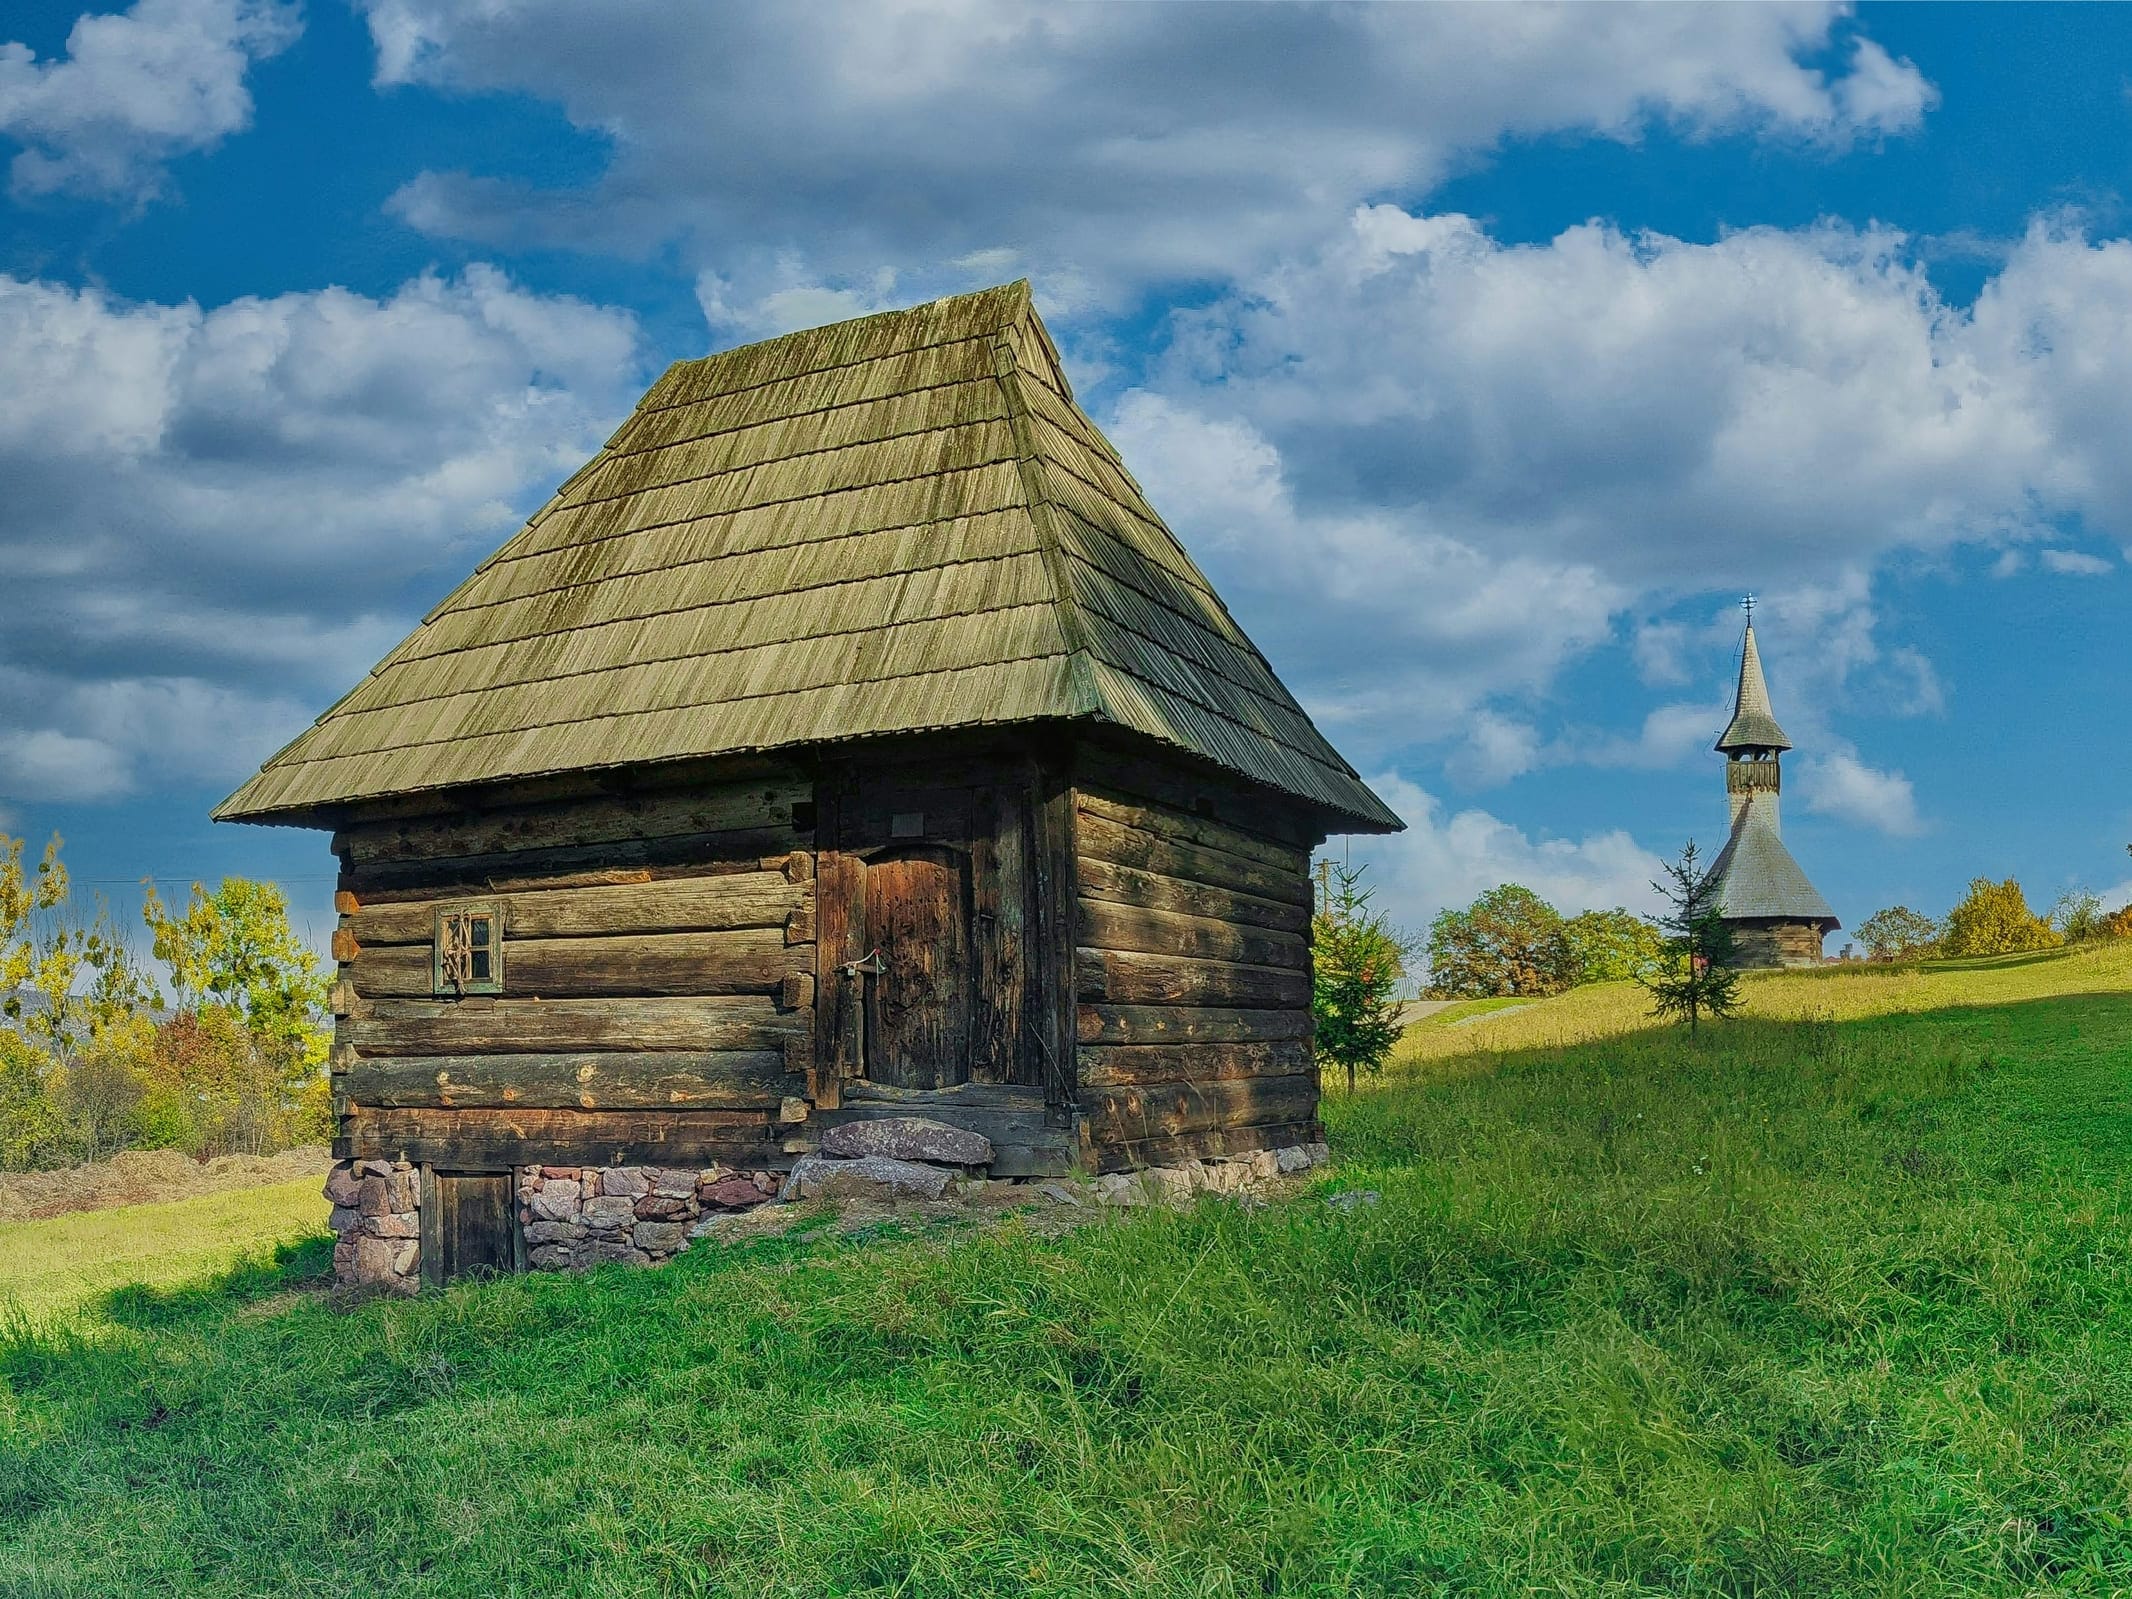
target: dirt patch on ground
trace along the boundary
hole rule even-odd
[[[308,1145],[269,1156],[225,1156],[201,1163],[175,1150],[128,1151],[108,1161],[44,1172],[0,1173],[0,1221],[36,1220],[71,1212],[183,1199],[219,1192],[287,1182],[310,1175],[324,1176],[332,1161],[325,1146]]]

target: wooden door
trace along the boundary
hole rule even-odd
[[[966,848],[927,843],[888,849],[867,861],[864,894],[868,941],[878,968],[869,975],[864,1012],[866,1076],[871,1080],[897,1087],[931,1089],[963,1083],[970,1075],[973,972],[969,956],[969,857]]]
[[[511,1176],[507,1173],[436,1173],[432,1176],[430,1197],[434,1215],[424,1217],[422,1274],[426,1282],[442,1283],[466,1276],[507,1274],[515,1270],[517,1246]]]

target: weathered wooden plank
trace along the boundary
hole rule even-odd
[[[1240,926],[1215,919],[1085,899],[1079,905],[1080,943],[1090,947],[1238,962],[1251,965],[1308,969],[1311,946],[1297,933]]]
[[[1148,871],[1088,855],[1077,860],[1079,892],[1082,898],[1208,917],[1237,924],[1307,934],[1312,916],[1307,906]]]
[[[773,928],[707,933],[670,933],[635,937],[507,940],[502,949],[505,994],[558,998],[775,993],[788,974],[813,967],[809,949],[785,945],[781,931]],[[400,945],[367,951],[350,969],[356,992],[363,997],[420,997],[433,993],[432,954],[428,945]]]
[[[1291,870],[1269,866],[1224,852],[1162,837],[1083,810],[1076,816],[1076,841],[1080,855],[1300,906],[1307,910],[1312,900],[1306,864]]]
[[[1166,1005],[1107,1005],[1085,1004],[1078,1006],[1077,1035],[1082,1044],[1139,1044],[1252,1042],[1310,1038],[1313,1028],[1312,1013],[1306,1008],[1246,1010]]]
[[[863,981],[844,968],[863,958],[865,863],[840,851],[824,851],[817,860],[817,941],[814,948],[817,964],[814,1100],[826,1108],[840,1103],[843,1082],[860,1074],[864,992]]]
[[[358,1105],[385,1108],[703,1108],[775,1110],[784,1096],[802,1094],[804,1080],[789,1073],[781,1049],[747,1051],[514,1054],[398,1058],[357,1058],[342,1077],[345,1094]]]
[[[1077,951],[1079,996],[1085,1002],[1139,1005],[1165,1004],[1246,1009],[1306,1007],[1310,1002],[1311,980],[1308,970],[1266,967],[1136,952],[1083,948]]]
[[[782,871],[753,869],[725,875],[665,879],[482,896],[502,908],[508,938],[577,937],[607,934],[714,931],[783,926],[794,910],[811,901],[811,884],[793,881]],[[408,902],[361,906],[348,924],[363,948],[432,941],[436,901]]]
[[[364,1002],[364,1013],[340,1019],[336,1038],[364,1056],[424,1056],[499,1053],[551,1053],[575,1050],[626,1051],[713,1051],[782,1048],[785,1037],[807,1035],[812,1013],[781,1011],[769,997],[538,1000],[524,999],[411,1000],[385,999]]]
[[[401,1108],[362,1110],[349,1118],[336,1145],[343,1158],[400,1158],[463,1170],[500,1170],[523,1164],[707,1166],[715,1161],[747,1169],[774,1169],[791,1164],[765,1112],[714,1110],[626,1110]]]
[[[343,873],[340,884],[366,905],[436,898],[655,880],[659,878],[756,871],[763,856],[786,851],[807,840],[786,827],[661,838],[631,839],[565,848],[438,859],[379,862],[352,866]]]
[[[1151,832],[1176,842],[1223,851],[1279,872],[1308,873],[1309,850],[1237,829],[1213,818],[1193,815],[1164,804],[1140,803],[1119,795],[1083,787],[1076,789],[1076,805],[1083,814]]]
[[[516,853],[665,837],[778,827],[791,834],[793,807],[812,801],[812,784],[796,776],[723,784],[688,790],[446,814],[353,825],[336,835],[335,847],[358,865]]]
[[[1310,1121],[1315,1115],[1320,1090],[1314,1073],[1273,1077],[1111,1086],[1082,1085],[1083,1103],[1093,1138],[1099,1144],[1122,1143],[1252,1125],[1282,1125]]]
[[[1146,754],[1119,749],[1098,739],[1083,742],[1077,762],[1078,781],[1084,788],[1116,798],[1163,805],[1181,814],[1208,816],[1256,838],[1308,852],[1325,838],[1324,819],[1305,804],[1206,769],[1183,767],[1168,759],[1150,759]]]
[[[1025,791],[1017,786],[989,785],[975,791],[971,848],[972,929],[971,952],[974,981],[971,1049],[972,1073],[989,1080],[1041,1086],[1043,1079],[1042,1061],[1029,1044],[1025,1012],[1029,885]]]
[[[1193,1133],[1095,1145],[1097,1170],[1107,1172],[1133,1169],[1160,1164],[1176,1164],[1190,1159],[1245,1154],[1257,1150],[1298,1146],[1323,1140],[1323,1126],[1314,1121],[1220,1128]]]
[[[1077,989],[1075,826],[1071,789],[1063,772],[1043,768],[1039,773],[1032,818],[1032,924],[1030,932],[1029,1033],[1036,1047],[1047,1098],[1055,1105],[1071,1104],[1074,1093],[1074,1011]]]
[[[1298,1075],[1313,1071],[1312,1051],[1308,1039],[1291,1039],[1259,1042],[1106,1045],[1082,1045],[1079,1052],[1079,1081],[1087,1089],[1192,1081],[1199,1082]]]

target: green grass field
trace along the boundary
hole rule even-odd
[[[319,1178],[212,1194],[167,1203],[78,1212],[42,1221],[0,1224],[0,1315],[43,1321],[73,1313],[101,1294],[126,1285],[163,1287],[191,1281],[231,1266],[240,1256],[312,1235],[323,1228],[328,1212]]]
[[[191,1290],[127,1290],[0,1341],[0,1594],[432,1595],[2107,1594],[2132,1587],[2132,954],[2122,948],[1916,971],[1839,970],[1750,981],[1751,1017],[1687,1037],[1648,1028],[1632,990],[1588,990],[1466,1027],[1419,1027],[1385,1079],[1326,1107],[1339,1166],[1324,1186],[1376,1190],[1381,1203],[1138,1213],[1058,1239],[1019,1226],[882,1241],[768,1239],[652,1272],[519,1279],[343,1312],[299,1286],[324,1266],[317,1242]]]

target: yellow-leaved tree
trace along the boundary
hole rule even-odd
[[[1947,915],[1941,947],[1946,955],[1957,957],[2008,954],[2053,948],[2061,942],[2058,932],[2029,908],[2019,882],[2011,877],[1998,883],[1982,877],[1972,880],[1966,897]]]

